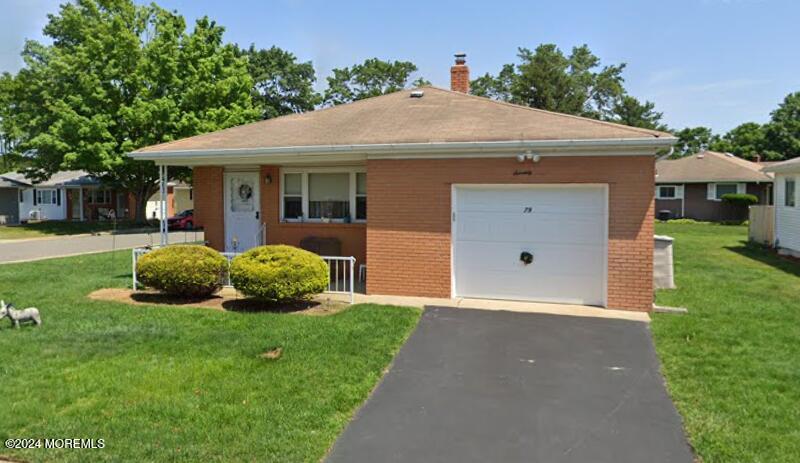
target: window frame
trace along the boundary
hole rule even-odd
[[[683,199],[683,195],[684,189],[683,185],[675,184],[663,184],[659,185],[656,185],[656,199],[663,200],[679,200]],[[674,188],[675,195],[671,197],[661,195],[661,188]]]
[[[50,188],[44,188],[40,189],[38,188],[34,191],[36,191],[36,205],[57,205],[57,190]],[[43,193],[47,191],[50,195],[50,201],[43,201]]]
[[[733,194],[746,194],[747,184],[742,182],[714,182],[708,184],[708,190],[707,199],[713,201],[718,202],[722,201],[721,196],[722,195],[718,195],[718,185],[734,185],[736,188],[736,192]]]
[[[797,178],[793,176],[785,176],[783,184],[783,194],[784,198],[783,207],[797,208]],[[788,186],[791,182],[792,186],[792,193],[793,194],[789,195],[789,190]],[[791,199],[791,205],[789,203]]]
[[[348,194],[351,223],[367,223],[366,219],[356,219],[356,198],[357,180],[356,176],[358,173],[367,174],[366,166],[352,166],[350,167],[325,167],[303,168],[281,168],[279,176],[279,197],[280,221],[284,223],[347,223],[345,219],[327,219],[317,218],[313,219],[309,218],[309,174],[326,173],[345,173],[349,174]],[[285,201],[285,196],[294,197],[298,196],[294,194],[285,195],[284,189],[285,183],[284,179],[287,174],[301,174],[301,202],[302,218],[286,218],[284,213]],[[367,197],[366,193],[357,195]]]

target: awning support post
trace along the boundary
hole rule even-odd
[[[167,196],[168,188],[167,182],[168,184],[167,165],[159,165],[159,180],[160,200],[159,204],[160,212],[160,226],[161,246],[168,246]]]

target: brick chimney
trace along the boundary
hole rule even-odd
[[[455,63],[451,68],[451,90],[464,93],[469,93],[469,87],[470,83],[469,76],[469,69],[466,63],[466,54],[462,52],[455,54]]]

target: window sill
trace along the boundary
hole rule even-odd
[[[322,227],[345,228],[362,228],[367,225],[367,221],[348,222],[350,223],[340,222],[332,222],[310,221],[288,221],[282,220],[277,224],[278,226],[297,227]]]

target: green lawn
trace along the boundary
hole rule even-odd
[[[697,224],[657,224],[657,233],[671,235],[676,239],[674,247],[677,290],[658,291],[657,302],[663,305],[688,307],[688,315],[656,314],[651,326],[670,392],[683,417],[691,442],[704,462],[777,462],[800,461],[800,265],[776,257],[763,249],[746,245],[746,227]]]
[[[35,305],[42,311],[43,327],[12,330],[8,319],[0,320],[0,437],[60,437],[105,439],[105,450],[48,450],[8,451],[0,446],[0,456],[33,461],[85,462],[90,461],[241,461],[318,462],[380,378],[391,360],[416,323],[420,313],[417,309],[366,305],[356,306],[332,316],[316,317],[292,314],[222,312],[206,309],[145,307],[89,300],[84,296],[96,288],[129,285],[130,252],[119,252],[0,266],[0,297],[21,307]],[[278,346],[283,347],[283,356],[278,361],[261,359],[260,353]]]
[[[38,238],[50,236],[82,234],[114,230],[124,230],[144,228],[141,224],[135,224],[131,222],[119,222],[115,225],[111,222],[106,221],[88,222],[54,221],[42,221],[44,222],[7,226],[0,226],[0,240]],[[149,227],[156,231],[158,227]]]

